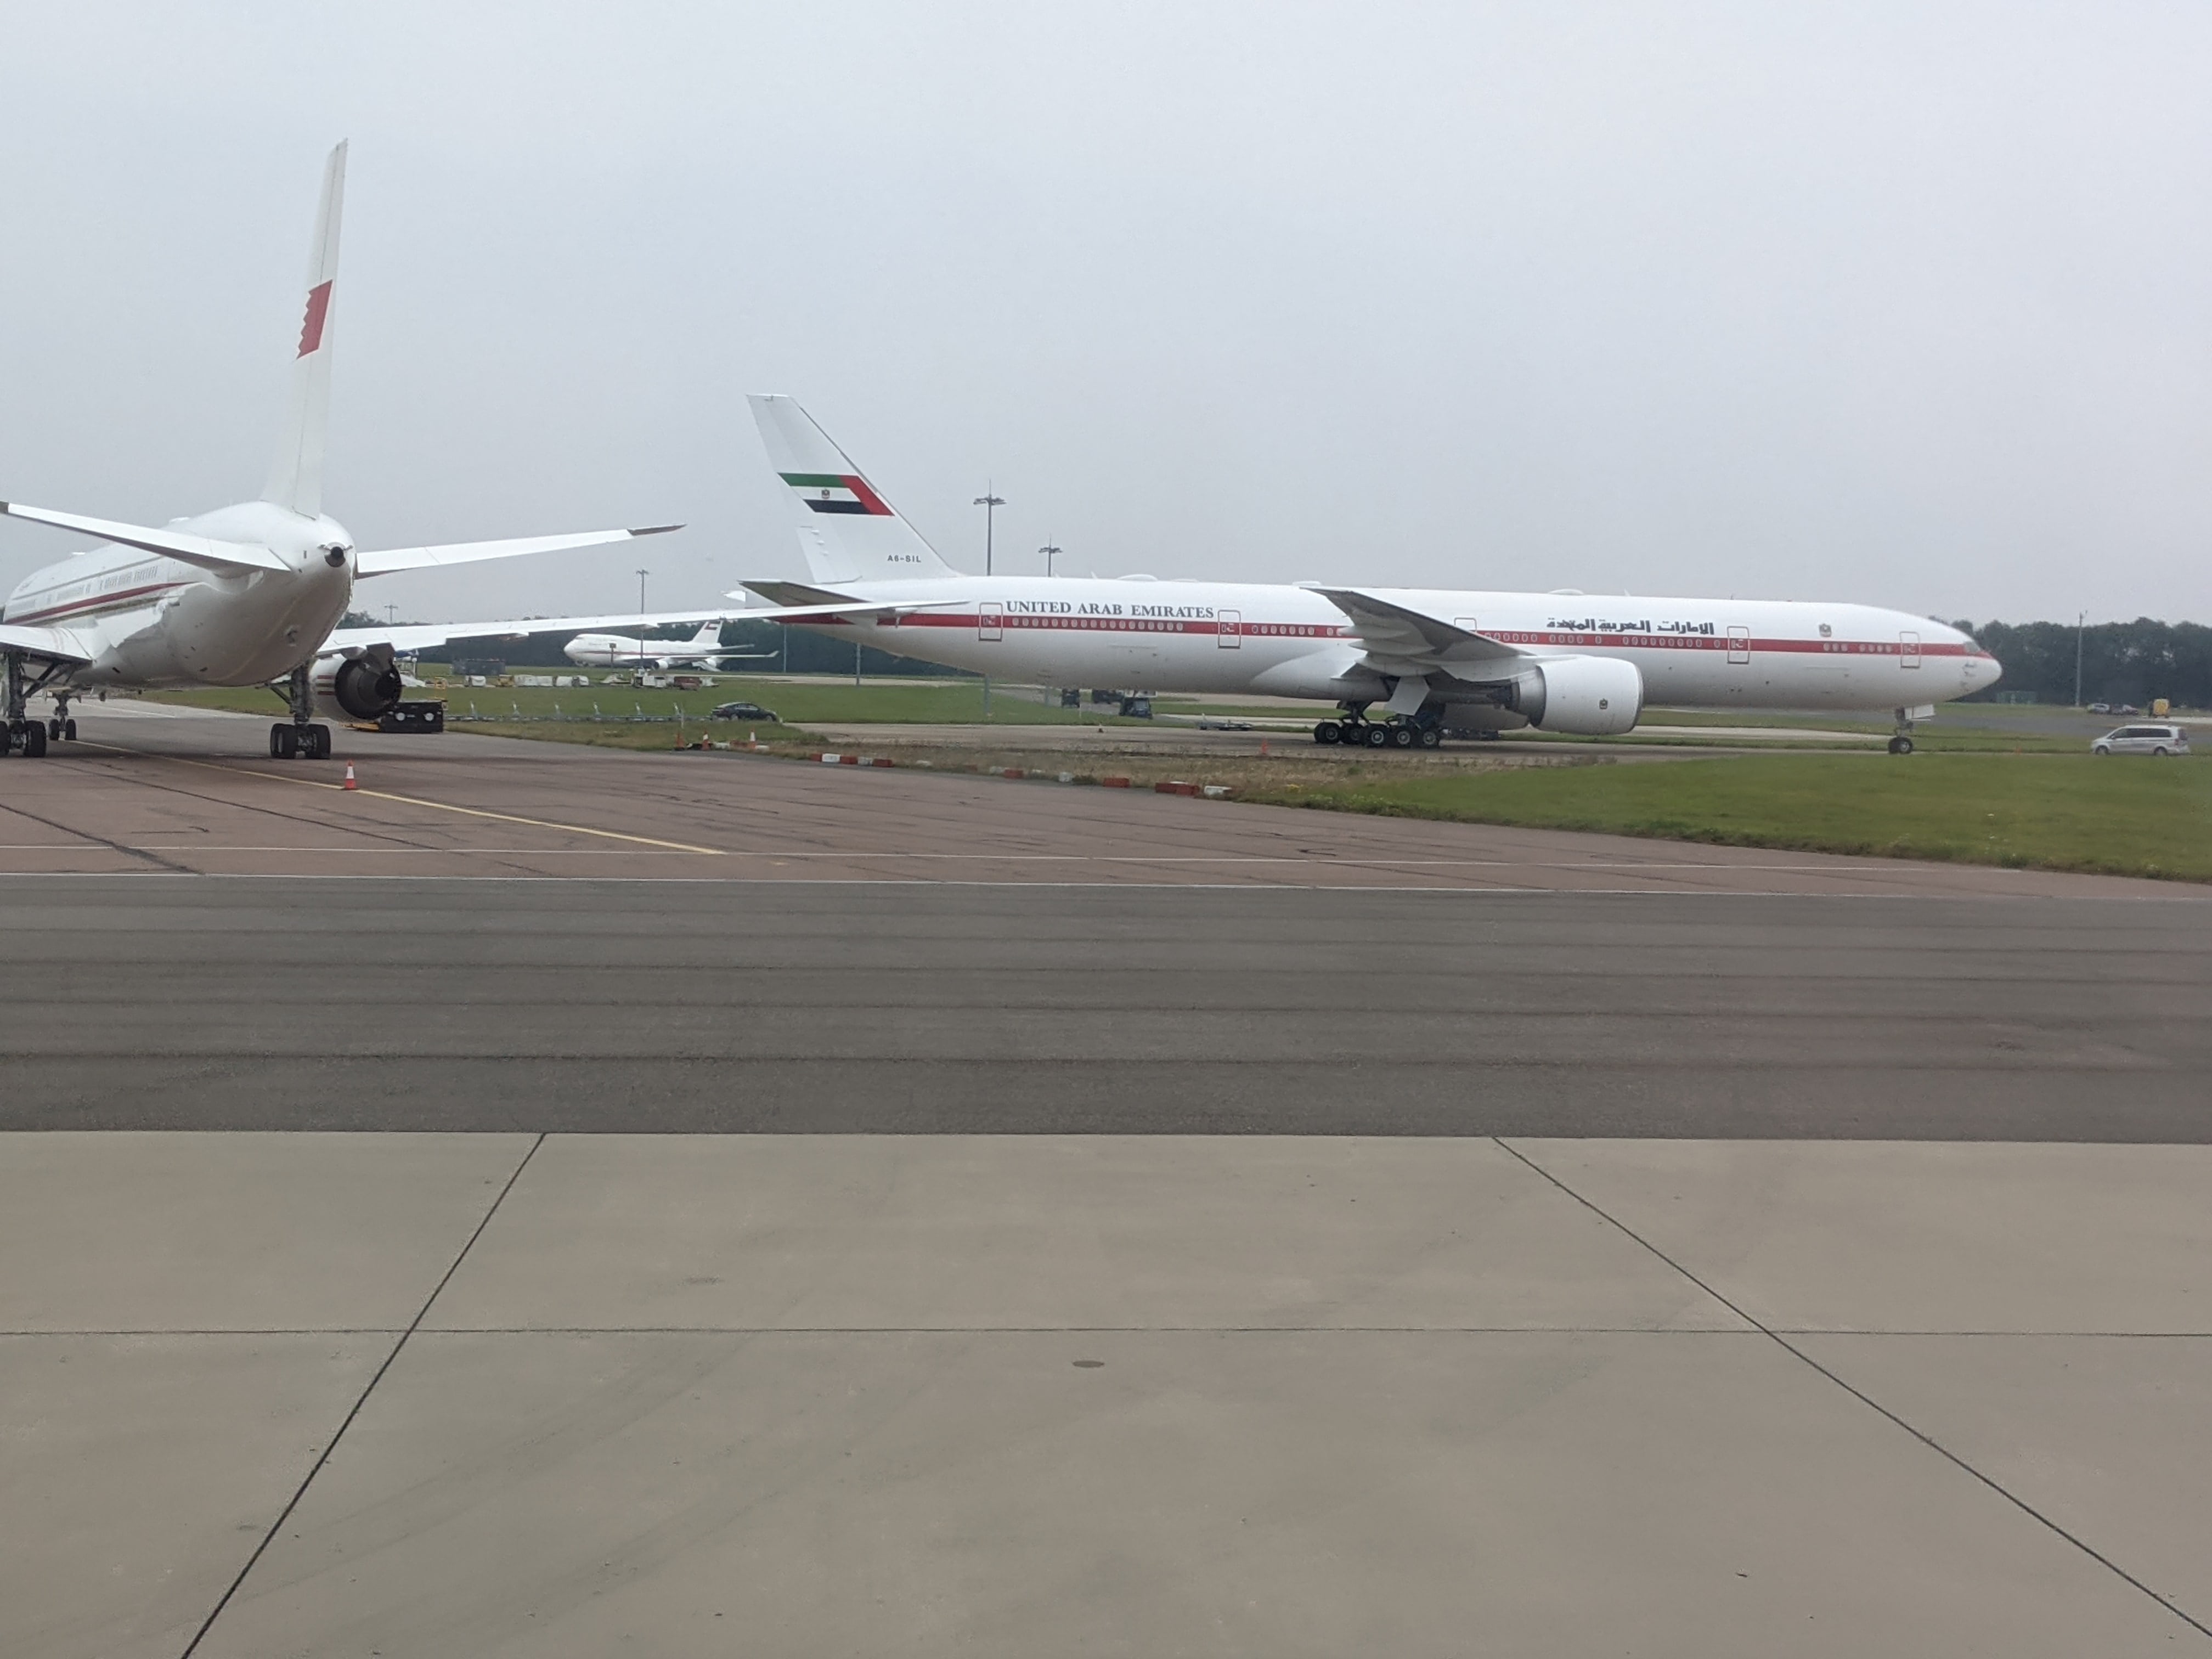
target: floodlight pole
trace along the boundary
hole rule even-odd
[[[2074,707],[2078,709],[2082,706],[2083,649],[2086,628],[2086,611],[2077,614],[2077,655]]]
[[[1054,574],[1053,562],[1055,557],[1061,553],[1062,550],[1058,545],[1048,544],[1037,550],[1045,559],[1047,566],[1047,574],[1049,579]]]
[[[1005,503],[1005,499],[995,495],[994,481],[987,481],[987,492],[985,496],[975,498],[971,504],[985,506],[987,516],[986,575],[994,574],[994,536],[995,507]],[[982,712],[986,720],[990,717],[991,677],[987,672],[982,678]]]
[[[985,506],[987,512],[987,575],[993,574],[993,554],[994,514],[996,506],[1006,504],[1004,499],[995,495],[994,484],[988,483],[986,495],[974,499],[972,504]]]
[[[646,671],[645,641],[646,590],[646,580],[650,570],[641,567],[635,571],[640,585],[639,612],[640,616],[640,651],[636,672],[641,687]]]

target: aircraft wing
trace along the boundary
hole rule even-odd
[[[366,551],[356,555],[356,575],[363,578],[400,572],[601,545],[678,530],[682,525],[663,525],[560,535]]]
[[[1528,659],[1528,654],[1513,646],[1443,618],[1356,590],[1315,588],[1349,617],[1363,652],[1363,665],[1399,682],[1387,706],[1395,713],[1413,714],[1442,682],[1458,681],[1480,684],[1510,679]]]
[[[100,647],[94,637],[76,630],[54,627],[0,623],[0,650],[21,652],[33,658],[59,663],[88,664],[99,654]]]
[[[481,638],[516,639],[547,633],[579,633],[610,628],[636,628],[737,619],[740,613],[726,608],[674,612],[526,618],[426,624],[345,628],[334,630],[322,647],[323,653],[358,652],[379,645],[409,653],[431,648],[451,641]],[[678,649],[687,642],[684,641],[651,641]]]
[[[70,531],[167,556],[216,572],[260,569],[288,571],[292,568],[279,555],[265,546],[228,541],[34,507],[20,503],[0,501],[0,514]]]
[[[1507,643],[1438,617],[1354,590],[1317,588],[1318,592],[1347,615],[1364,650],[1379,659],[1417,660],[1473,668],[1492,668],[1505,672],[1527,654]]]

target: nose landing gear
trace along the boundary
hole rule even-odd
[[[1903,708],[1895,710],[1895,734],[1888,740],[1887,751],[1893,755],[1909,755],[1914,751],[1914,744],[1911,735],[1915,724]]]

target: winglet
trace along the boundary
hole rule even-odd
[[[330,331],[337,264],[347,143],[342,140],[330,153],[325,169],[319,209],[308,264],[301,325],[292,368],[289,410],[262,499],[312,519],[320,514],[322,476],[330,384]]]

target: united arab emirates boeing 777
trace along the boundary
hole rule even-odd
[[[292,367],[289,411],[262,498],[151,528],[0,501],[0,514],[70,531],[106,544],[38,570],[17,586],[0,609],[0,665],[4,665],[6,738],[0,755],[44,756],[50,739],[75,738],[69,700],[84,689],[271,685],[288,697],[291,717],[271,726],[269,752],[275,757],[328,758],[331,735],[314,714],[368,720],[392,707],[402,695],[394,653],[428,648],[453,639],[560,631],[617,623],[697,623],[716,611],[491,621],[403,628],[338,628],[358,580],[388,574],[603,544],[680,527],[673,525],[360,552],[344,528],[322,512],[322,476],[346,145],[329,155],[309,264],[302,323]],[[44,690],[56,700],[50,722],[29,718],[27,698]]]
[[[1917,616],[1859,605],[1302,585],[966,576],[953,570],[794,401],[757,395],[751,404],[770,459],[795,513],[811,582],[748,581],[774,608],[744,614],[853,638],[885,652],[1048,685],[1288,696],[1336,705],[1313,729],[1316,742],[1434,748],[1447,730],[1491,732],[1519,728],[1595,736],[1631,731],[1645,706],[1891,711],[1897,723],[1892,751],[1910,752],[1911,724],[1942,702],[1996,684],[1999,665],[1968,635]]]

